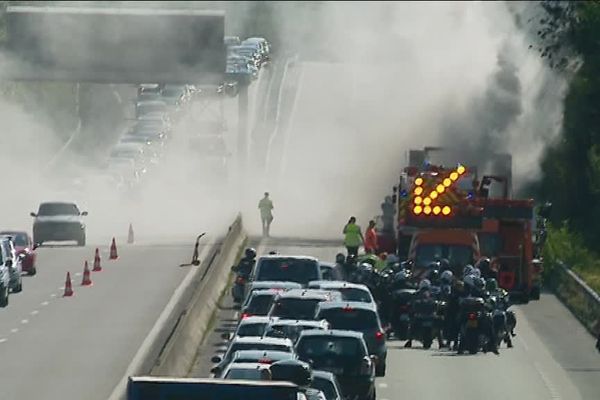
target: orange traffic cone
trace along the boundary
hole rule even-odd
[[[91,274],[89,268],[87,259],[84,264],[84,268],[83,277],[81,285],[84,286],[89,286],[93,285],[90,274]]]
[[[67,272],[66,280],[65,284],[65,288],[64,292],[63,297],[70,297],[74,295],[74,291],[73,290],[71,281],[70,272]]]
[[[130,223],[129,227],[127,243],[129,244],[133,244],[134,242],[134,234],[132,224]]]
[[[97,272],[102,271],[100,254],[99,253],[99,249],[97,248],[96,247],[94,260],[92,272]]]
[[[115,238],[113,236],[112,243],[110,249],[110,254],[109,259],[111,260],[115,260],[119,257],[118,256],[116,244]]]

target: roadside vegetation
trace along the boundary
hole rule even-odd
[[[565,99],[562,135],[548,147],[542,163],[543,176],[535,189],[538,199],[553,202],[552,219],[553,226],[549,232],[546,253],[547,266],[561,260],[584,278],[596,291],[600,291],[600,198],[600,0],[579,2],[568,2],[546,1],[542,2],[547,14],[538,21],[543,27],[537,32],[541,42],[540,53],[554,68],[561,69],[569,76],[569,88]]]

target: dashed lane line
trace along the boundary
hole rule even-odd
[[[13,328],[12,330],[11,328],[11,333],[16,333],[20,330],[17,328]]]

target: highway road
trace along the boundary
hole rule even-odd
[[[600,398],[600,359],[594,347],[594,340],[552,294],[544,294],[540,301],[514,307],[518,317],[517,335],[514,341],[515,347],[511,349],[502,348],[499,356],[484,354],[458,356],[453,352],[438,349],[426,350],[420,349],[418,345],[411,349],[405,349],[400,342],[393,340],[388,341],[388,375],[377,379],[377,393],[380,400],[391,400],[403,398],[413,398],[437,400],[441,399],[496,400],[516,399],[539,400],[590,400]],[[235,313],[229,296],[225,296],[212,334],[208,335],[201,349],[192,375],[202,377],[209,376],[211,364],[210,359],[224,344],[220,333],[231,331],[235,324]],[[313,255],[325,260],[333,260],[335,255],[341,248],[327,244],[319,244],[300,240],[294,244],[290,240],[280,241],[272,239],[258,244],[259,254],[276,248],[280,253]]]
[[[92,273],[93,287],[80,287],[84,259],[93,260],[94,247],[43,247],[38,250],[38,276],[24,278],[24,292],[11,295],[9,307],[0,310],[0,357],[3,365],[0,382],[2,400],[42,399],[47,400],[106,400],[121,377],[176,289],[189,271],[191,267],[178,267],[180,263],[189,261],[192,249],[191,244],[173,244],[165,245],[147,243],[143,245],[127,245],[118,247],[119,260],[108,261],[108,246],[102,247],[103,271]],[[66,271],[72,274],[75,294],[72,298],[62,298]]]

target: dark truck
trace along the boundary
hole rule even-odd
[[[86,242],[86,232],[82,217],[87,215],[87,212],[81,212],[76,204],[67,202],[46,202],[40,204],[39,208],[37,213],[30,213],[31,216],[35,218],[33,225],[33,241],[35,245],[39,246],[47,241],[76,241],[79,246],[85,246]]]
[[[127,390],[127,400],[161,400],[165,399],[174,400],[293,400],[305,400],[306,398],[295,384],[286,382],[264,381],[228,380],[216,379],[178,378],[158,377],[130,377]]]

